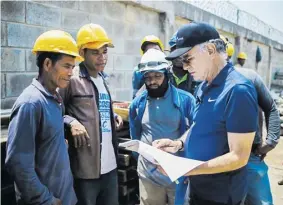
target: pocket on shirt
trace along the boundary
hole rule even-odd
[[[73,95],[73,98],[93,98],[93,95],[89,94],[91,95]]]
[[[75,110],[76,110],[75,112],[77,115],[78,120],[86,120],[93,119],[95,118],[94,113],[94,96],[92,95],[73,95],[72,102],[72,104]]]

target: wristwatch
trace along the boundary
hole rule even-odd
[[[181,148],[177,151],[183,151],[184,147],[184,142],[181,140],[179,139],[174,141],[181,141]]]

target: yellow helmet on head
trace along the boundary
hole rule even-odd
[[[92,49],[98,49],[105,45],[108,45],[108,47],[114,47],[114,44],[113,46],[112,41],[108,36],[104,28],[97,24],[94,24],[90,23],[92,24],[87,24],[81,27],[78,32],[77,35],[77,40],[78,48],[81,49],[87,48]]]
[[[140,51],[142,56],[144,53],[144,48],[146,44],[150,43],[157,44],[163,52],[164,50],[164,46],[160,39],[157,37],[153,35],[150,35],[146,36],[142,39]]]
[[[234,47],[232,43],[228,41],[230,40],[226,37],[222,35],[220,35],[220,37],[224,42],[226,45],[226,52],[229,57],[233,56],[234,52]]]
[[[51,52],[64,54],[76,57],[76,60],[81,61],[82,61],[82,59],[79,54],[78,51],[77,45],[75,41],[69,33],[59,30],[52,30],[45,32],[38,37],[34,44],[32,51],[35,55],[39,52]]]
[[[236,57],[240,59],[245,59],[246,61],[247,57],[247,54],[243,52],[239,52],[238,56]]]

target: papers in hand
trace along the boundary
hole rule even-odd
[[[125,149],[132,151],[137,152],[145,158],[152,163],[160,165],[164,170],[165,171],[172,182],[176,181],[179,178],[198,166],[204,163],[204,162],[176,156],[158,149],[149,145],[138,140],[132,140],[124,143],[120,143],[119,146]]]

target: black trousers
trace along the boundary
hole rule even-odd
[[[221,203],[217,202],[204,199],[196,195],[191,193],[190,196],[190,203],[188,204],[193,205],[241,205],[241,201],[237,203],[235,203],[233,204],[232,202],[228,203],[230,202],[226,203]]]

